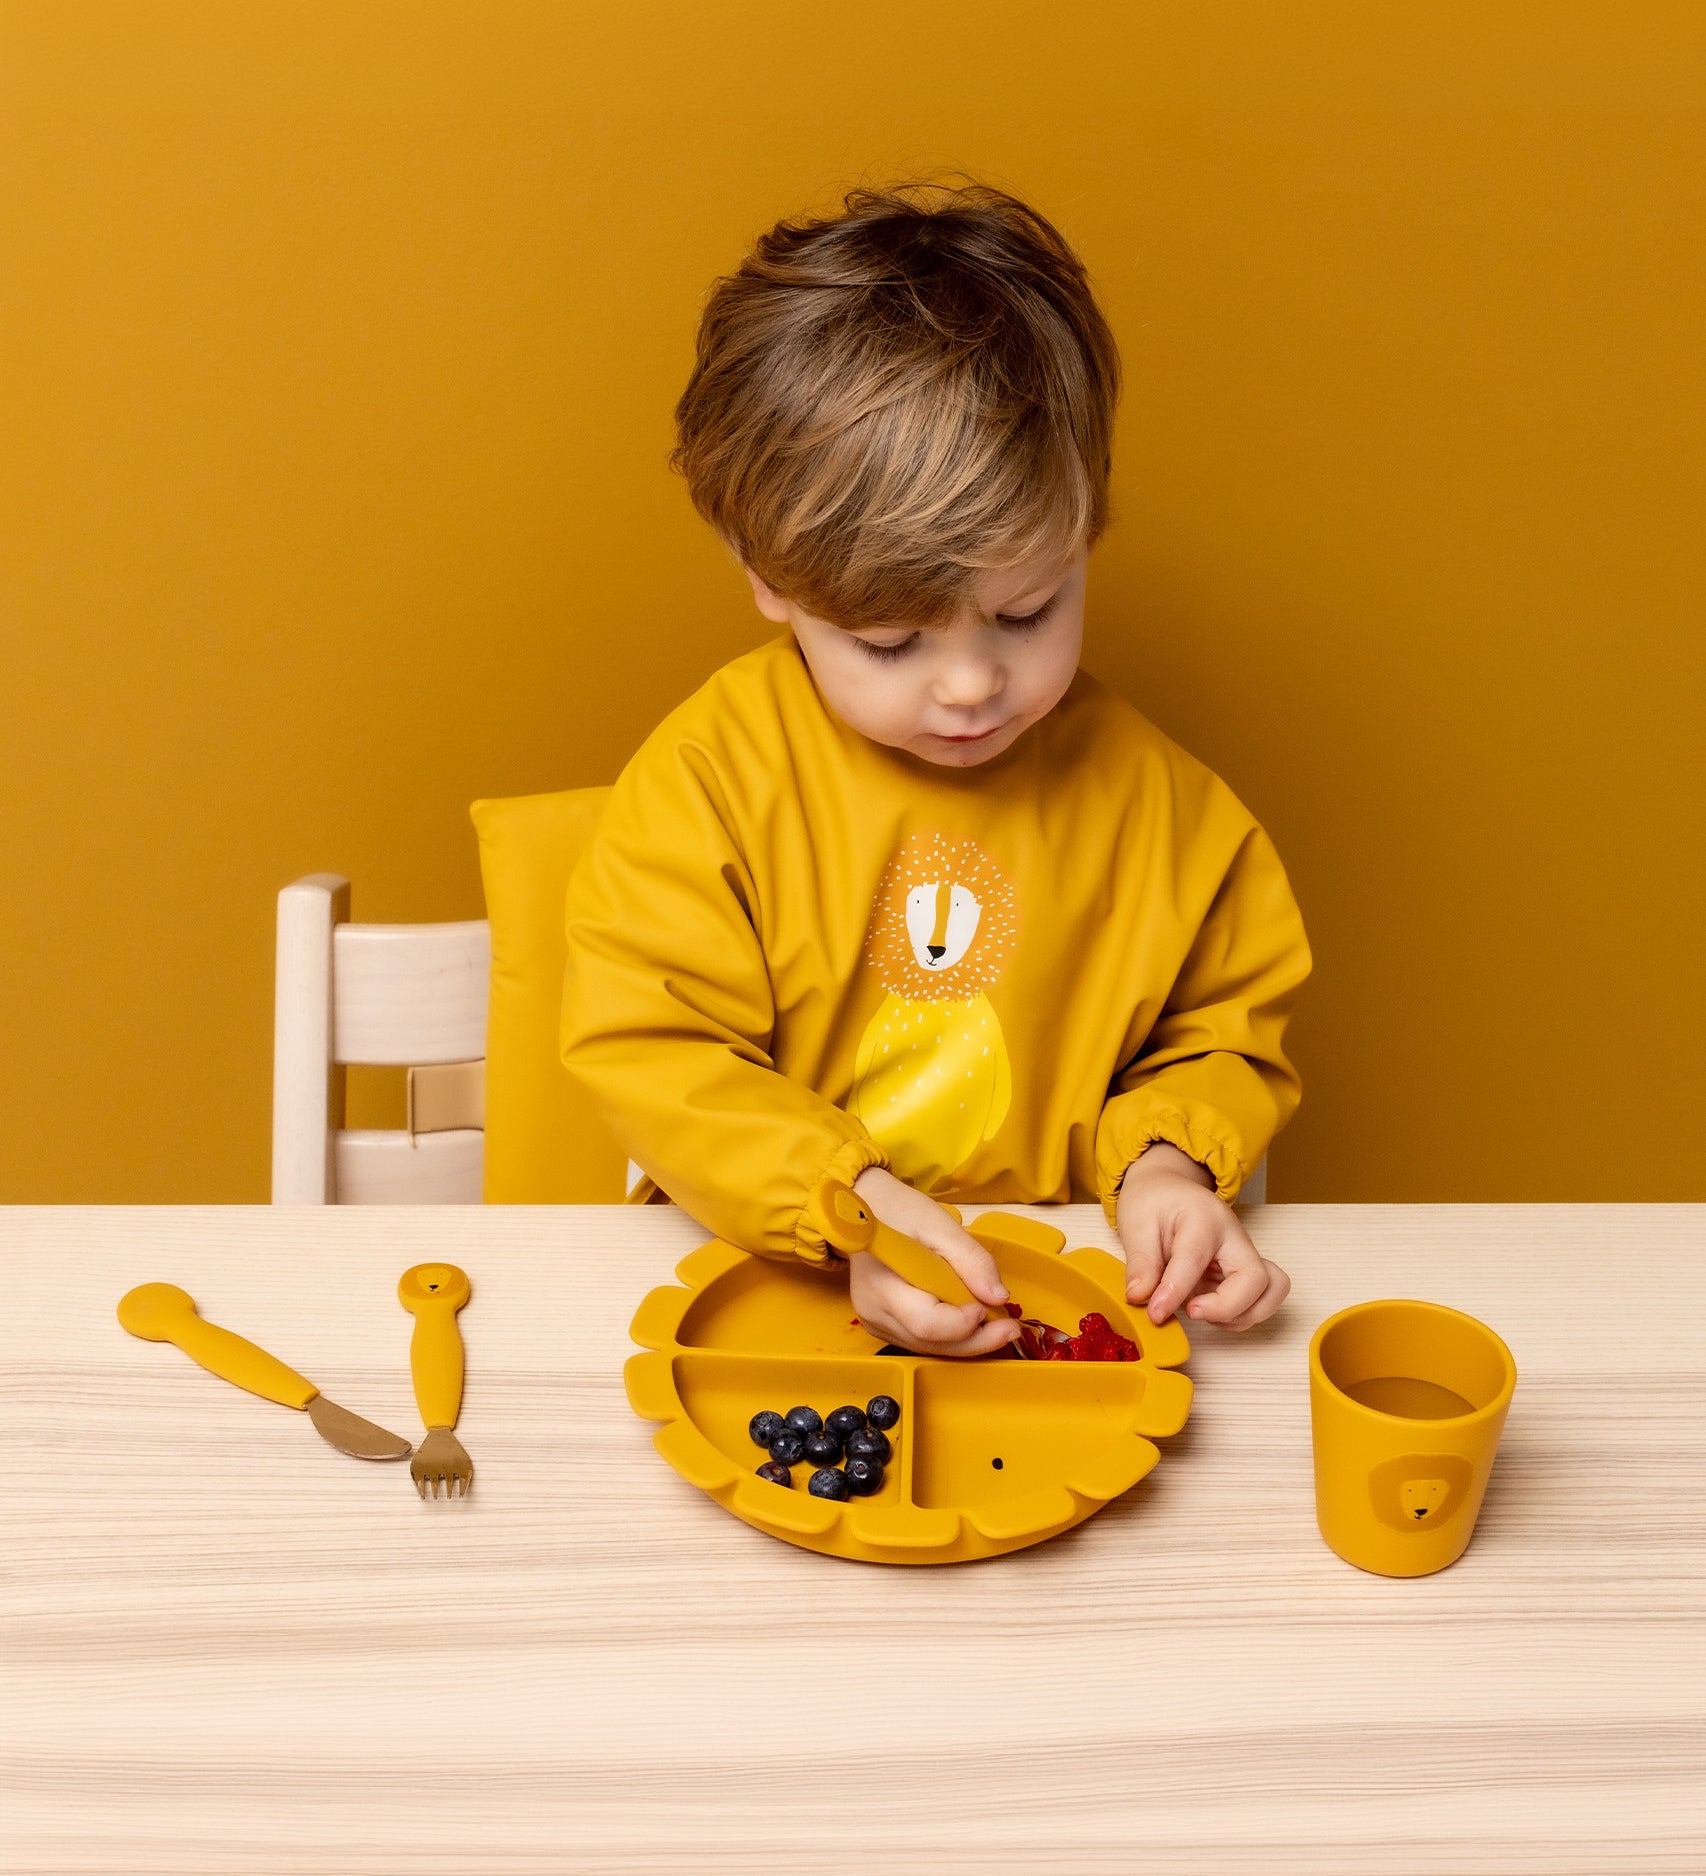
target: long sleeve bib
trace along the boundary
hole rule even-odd
[[[1220,779],[1082,670],[1051,714],[986,765],[950,770],[869,741],[828,710],[791,635],[728,664],[658,726],[625,770],[569,890],[563,1061],[591,1088],[619,1142],[655,1185],[715,1234],[759,1252],[821,1260],[825,1249],[802,1212],[817,1182],[879,1164],[943,1200],[1046,1202],[1099,1198],[1110,1213],[1126,1168],[1152,1140],[1166,1139],[1209,1167],[1229,1201],[1298,1105],[1301,1086],[1280,1039],[1311,958],[1298,909],[1268,836]]]

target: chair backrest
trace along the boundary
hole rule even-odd
[[[486,920],[414,925],[352,925],[349,882],[336,874],[314,874],[292,883],[279,894],[276,973],[272,1199],[275,1204],[480,1202],[483,1164],[483,1078],[491,946]],[[407,1065],[409,1126],[403,1130],[345,1129],[345,1066],[351,1064]]]
[[[492,945],[491,996],[487,1027],[487,1146],[483,1193],[488,1203],[620,1203],[640,1176],[607,1128],[590,1093],[570,1077],[562,1065],[559,1037],[567,955],[565,904],[570,877],[592,841],[612,790],[608,786],[475,801],[469,811],[479,839],[480,866]]]

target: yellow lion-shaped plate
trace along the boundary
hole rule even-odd
[[[1136,1363],[1041,1363],[1003,1359],[963,1361],[879,1353],[879,1342],[851,1315],[844,1280],[710,1241],[681,1261],[675,1283],[648,1293],[629,1330],[641,1350],[624,1368],[628,1400],[640,1417],[661,1423],[654,1444],[675,1471],[748,1524],[795,1545],[854,1560],[918,1564],[973,1560],[1032,1545],[1080,1523],[1146,1475],[1161,1456],[1153,1440],[1178,1432],[1188,1416],[1193,1384],[1175,1369],[1189,1357],[1187,1338],[1175,1319],[1157,1327],[1124,1303],[1124,1263],[1098,1248],[1063,1252],[1065,1234],[1035,1220],[993,1211],[966,1226],[993,1254],[1006,1284],[1027,1315],[1074,1330],[1084,1314],[1097,1310],[1141,1351]],[[822,1412],[881,1394],[893,1396],[902,1409],[883,1486],[872,1496],[838,1503],[756,1477],[763,1455],[747,1432],[755,1412],[807,1403]]]

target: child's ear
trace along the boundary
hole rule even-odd
[[[750,568],[743,568],[751,584],[757,608],[765,618],[779,625],[791,624],[790,614],[786,603]]]

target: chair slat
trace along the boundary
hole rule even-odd
[[[490,931],[486,920],[423,925],[339,924],[332,931],[333,1060],[348,1064],[427,1064],[469,1060],[484,1057],[490,962]]]
[[[474,1129],[417,1136],[412,1145],[406,1131],[345,1130],[333,1135],[332,1146],[335,1203],[344,1204],[479,1204],[481,1200],[484,1134]]]

